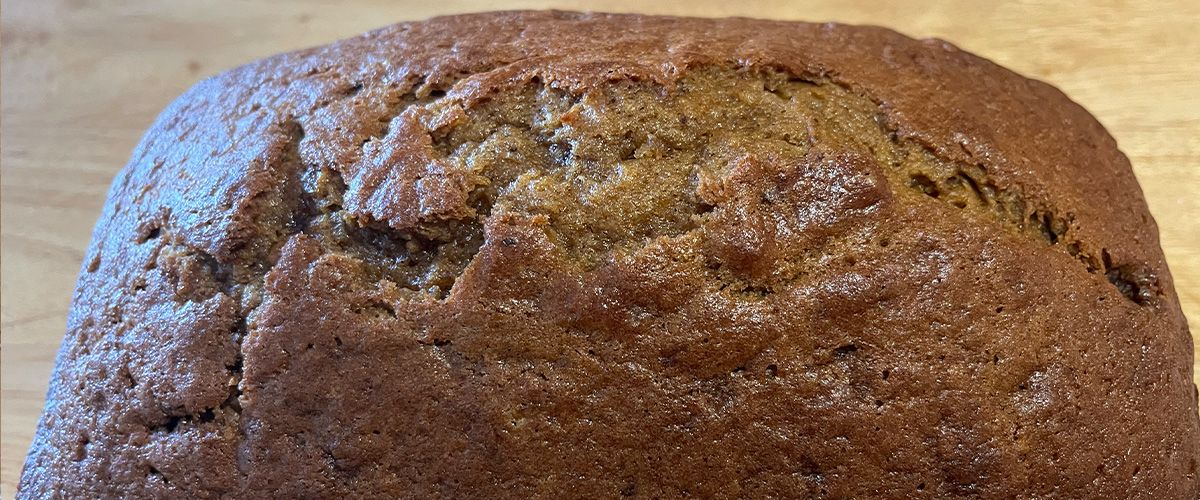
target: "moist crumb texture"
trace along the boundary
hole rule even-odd
[[[1094,118],[1056,90],[936,40],[914,40],[881,28],[733,19],[698,19],[556,12],[510,12],[447,17],[396,25],[331,45],[272,57],[202,81],[164,111],[114,182],[83,267],[45,410],[21,478],[19,498],[291,498],[613,498],[934,498],[1197,498],[1200,437],[1190,338],[1150,216],[1125,156]]]

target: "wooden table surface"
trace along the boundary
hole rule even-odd
[[[712,16],[732,15],[887,25],[914,37],[941,37],[1019,72],[1055,84],[1099,117],[1129,155],[1160,227],[1164,247],[1188,317],[1200,318],[1200,188],[1200,62],[1200,1],[1156,1],[1057,2],[1049,5],[992,1],[878,2],[874,0],[781,2],[691,1],[618,1],[407,2],[390,0],[349,2],[243,0],[239,1],[88,0],[7,1],[0,7],[2,63],[0,139],[2,320],[2,391],[0,497],[11,498],[42,403],[78,268],[110,181],[159,110],[199,78],[269,54],[328,42],[391,22],[494,8],[564,8]]]

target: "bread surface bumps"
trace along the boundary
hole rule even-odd
[[[881,28],[736,19],[702,19],[552,12],[510,12],[449,17],[392,26],[334,44],[266,59],[202,81],[165,110],[114,182],[84,265],[44,414],[23,474],[19,496],[278,497],[987,497],[1196,498],[1200,432],[1192,374],[1192,344],[1149,213],[1125,156],[1095,119],[1056,90],[936,40],[914,40]]]

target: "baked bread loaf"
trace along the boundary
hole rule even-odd
[[[920,497],[1197,498],[1200,433],[1190,338],[1150,216],[1126,158],[1097,121],[1058,91],[937,40],[914,40],[882,28],[737,19],[698,19],[558,12],[510,12],[447,17],[390,27],[328,46],[268,58],[203,81],[164,111],[115,180],[84,264],[48,401],[21,479],[19,497],[339,498]]]

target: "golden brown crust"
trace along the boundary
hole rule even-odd
[[[577,496],[1042,497],[1197,498],[1200,442],[1191,342],[1148,211],[1126,159],[1096,120],[1057,91],[939,41],[917,41],[880,28],[736,19],[703,19],[553,12],[509,12],[448,17],[397,25],[328,46],[270,58],[203,81],[165,110],[114,183],[82,273],[43,419],[23,473],[19,496],[284,497]]]

